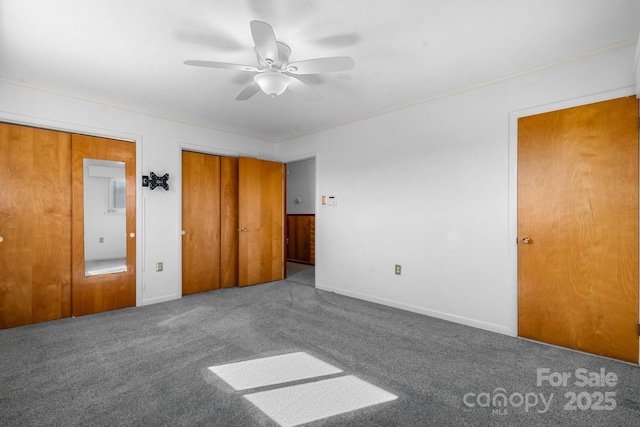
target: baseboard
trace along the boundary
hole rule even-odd
[[[347,291],[343,289],[333,287],[320,284],[314,285],[318,289],[379,304],[392,307],[411,312],[421,314],[440,319],[505,335],[512,336],[517,335],[507,327],[502,325],[491,323],[438,311],[424,308],[391,300],[357,292]]]
[[[183,296],[175,294],[171,294],[173,295],[165,295],[158,297],[143,299],[142,304],[142,306],[165,302],[177,299],[179,299]]]

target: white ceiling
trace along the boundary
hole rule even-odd
[[[635,44],[640,30],[640,0],[69,0],[0,0],[0,79],[46,89],[270,141],[280,141],[420,102],[444,94],[620,44]],[[330,56],[352,56],[356,64],[352,71],[302,77],[324,97],[315,104],[288,92],[273,100],[260,92],[247,101],[234,101],[238,93],[251,81],[253,74],[247,72],[185,66],[183,60],[196,59],[257,65],[249,23],[254,18],[273,25],[277,39],[291,47],[291,61]]]

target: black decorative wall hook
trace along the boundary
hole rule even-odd
[[[152,190],[159,186],[163,188],[168,191],[169,189],[168,181],[169,177],[169,173],[165,173],[163,176],[159,177],[153,172],[150,172],[150,177],[145,175],[142,176],[142,187],[148,187]]]

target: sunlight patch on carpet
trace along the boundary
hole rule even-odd
[[[395,400],[397,396],[352,375],[340,375],[343,371],[304,352],[292,353],[210,367],[209,369],[237,391],[245,390],[245,398],[282,427],[291,427]],[[271,386],[268,390],[258,391],[250,389]],[[293,385],[289,384],[294,381],[302,382]],[[334,376],[330,378],[318,378],[330,375]]]
[[[398,397],[354,376],[348,375],[339,377],[249,394],[244,395],[247,399],[281,426],[286,427],[298,425],[357,410],[363,408],[395,400]]]
[[[243,390],[307,379],[340,373],[344,371],[303,352],[293,353],[211,367],[209,369],[236,390]]]

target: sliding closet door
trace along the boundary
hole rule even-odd
[[[183,295],[237,286],[238,278],[238,159],[184,151],[182,159],[182,192],[183,196],[182,215],[183,233],[182,248],[182,291]]]
[[[284,219],[283,203],[284,199],[284,181],[283,167],[282,163],[246,158],[239,158],[239,286],[243,286],[279,280],[283,279],[284,269],[283,239]]]
[[[135,143],[81,135],[72,135],[72,195],[73,199],[72,218],[73,242],[72,260],[73,272],[72,299],[72,315],[77,316],[132,306],[136,305],[136,275],[135,268],[136,250],[135,205],[136,195],[135,172]],[[92,206],[85,206],[85,199],[93,195],[85,191],[90,178],[86,176],[87,169],[93,165],[97,175],[104,177],[109,184],[109,208],[102,209],[103,218],[93,222],[105,229],[95,231],[85,225],[85,221],[89,221],[89,211]],[[117,239],[123,250],[114,251],[118,257],[123,257],[122,265],[115,264],[105,268],[89,268],[90,246],[94,244],[97,238],[100,245],[108,245],[111,239]],[[118,217],[122,218],[123,222],[117,233],[106,236],[106,224]],[[123,169],[121,179],[108,179],[111,175],[110,170]],[[122,183],[122,187],[118,187],[118,180]],[[105,261],[111,262],[113,256]],[[96,256],[98,262],[100,257]]]
[[[211,155],[184,151],[182,155],[182,228],[183,232],[182,243],[182,294],[185,295],[217,289],[221,287],[220,278],[220,157]]]
[[[0,329],[66,317],[70,315],[71,259],[71,177],[70,134],[5,124],[0,125]]]
[[[224,288],[238,286],[238,158],[221,157],[221,265],[221,287]]]

